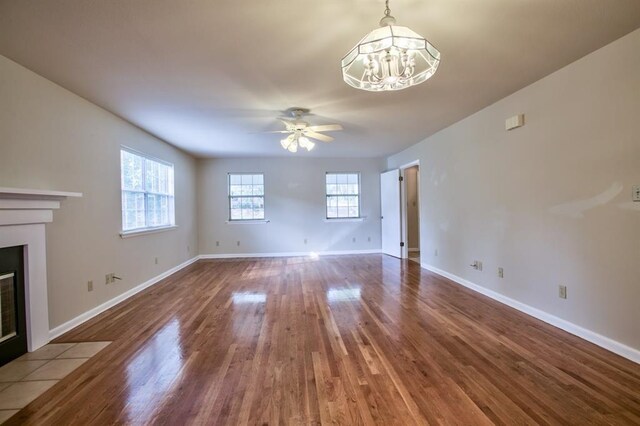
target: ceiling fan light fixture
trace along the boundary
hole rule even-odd
[[[422,83],[434,75],[440,63],[440,52],[427,40],[407,27],[397,26],[395,18],[391,14],[387,0],[384,16],[380,21],[380,28],[375,29],[361,39],[359,43],[345,55],[341,62],[344,81],[351,86],[358,89],[370,91],[384,91],[401,90]]]
[[[285,130],[269,131],[265,133],[284,133],[289,135],[280,140],[281,147],[290,152],[295,153],[300,148],[310,151],[317,145],[313,140],[318,140],[322,142],[332,142],[334,138],[323,133],[344,130],[341,124],[334,124],[312,125],[301,118],[309,113],[309,109],[294,107],[287,110],[293,118],[278,118],[285,126]]]
[[[281,145],[284,149],[288,149],[289,146],[292,142],[290,138],[291,137],[286,137],[288,138],[285,138],[280,141]]]
[[[314,148],[315,144],[315,143],[310,140],[306,137],[302,136],[298,138],[298,143],[301,148],[304,148],[308,150],[306,151],[310,151]]]

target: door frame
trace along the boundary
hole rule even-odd
[[[422,198],[420,195],[421,184],[420,183],[420,177],[421,173],[420,160],[415,160],[398,167],[402,179],[400,191],[401,215],[401,239],[404,243],[404,245],[401,249],[401,259],[409,259],[408,234],[407,198],[406,189],[405,170],[414,166],[418,166],[417,184],[418,200],[418,211],[419,221],[421,221],[422,215],[421,206],[422,202]],[[423,246],[422,235],[422,226],[420,226],[419,239],[419,244],[421,251]]]

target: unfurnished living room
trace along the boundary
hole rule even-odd
[[[0,425],[640,425],[640,0],[245,0],[0,0]]]

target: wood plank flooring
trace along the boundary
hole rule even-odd
[[[110,424],[224,424],[322,424],[369,425],[458,424],[463,425],[514,424],[640,424],[640,366],[419,268],[418,264],[379,255],[333,257],[200,261],[62,336],[56,342],[113,341],[109,346],[11,418],[7,424],[103,425]]]

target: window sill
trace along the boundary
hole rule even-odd
[[[360,222],[364,221],[367,217],[360,217],[356,218],[325,218],[324,221],[329,223],[346,222]]]
[[[143,235],[157,233],[164,232],[176,229],[179,226],[175,225],[167,226],[140,229],[128,231],[124,231],[120,232],[120,237],[124,239]]]
[[[270,220],[227,220],[226,222],[227,224],[236,225],[236,224],[240,225],[261,224],[265,224],[270,222]]]

